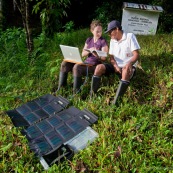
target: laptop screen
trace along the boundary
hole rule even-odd
[[[67,61],[73,62],[76,63],[83,63],[79,50],[79,48],[75,47],[68,46],[64,45],[60,45],[61,50],[64,57],[64,60]]]

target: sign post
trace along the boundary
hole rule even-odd
[[[142,35],[155,35],[157,30],[158,19],[159,17],[159,13],[163,11],[162,7],[158,6],[154,6],[141,4],[132,3],[124,2],[123,5],[122,25],[123,30],[126,32],[131,32],[135,34]]]

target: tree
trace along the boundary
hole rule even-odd
[[[29,4],[29,0],[13,0],[14,5],[16,5],[22,16],[23,25],[26,33],[26,42],[29,55],[32,51],[33,51],[34,47],[32,35],[32,31],[30,23],[30,15]]]
[[[70,4],[70,0],[42,0],[38,2],[38,0],[36,0],[36,3],[37,4],[33,5],[33,12],[35,12],[37,14],[39,11],[42,23],[42,30],[46,36],[50,36],[53,35],[54,32],[58,25],[57,24],[58,21],[60,24],[60,18],[61,18],[66,15],[67,15],[64,9],[65,8]],[[31,18],[31,12],[30,8],[31,6],[31,2],[34,2],[35,4],[35,1],[31,0],[13,0],[14,5],[16,5],[18,9],[21,14],[24,28],[26,33],[26,41],[27,47],[29,54],[33,51],[34,47],[32,35]]]
[[[2,29],[2,22],[3,18],[2,9],[2,0],[0,0],[0,29]]]
[[[62,17],[67,16],[67,14],[65,10],[70,4],[70,0],[43,0],[34,5],[33,11],[37,14],[39,11],[40,13],[40,14],[42,25],[42,30],[45,35],[48,36],[48,37],[53,35],[53,33],[62,27],[61,25],[61,21]]]

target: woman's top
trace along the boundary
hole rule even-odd
[[[93,47],[97,49],[95,50],[102,50],[102,47],[104,47],[108,45],[106,39],[105,39],[102,37],[100,37],[94,44],[94,40],[93,37],[89,37],[86,41],[85,43],[88,45],[87,48],[88,49],[93,48]],[[101,60],[96,57],[91,53],[89,53],[87,59],[84,61],[86,62],[93,65],[96,65],[101,63]]]

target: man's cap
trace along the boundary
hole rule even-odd
[[[115,28],[121,28],[121,25],[119,21],[115,20],[111,21],[108,25],[107,30],[104,32],[107,33],[111,30]]]

